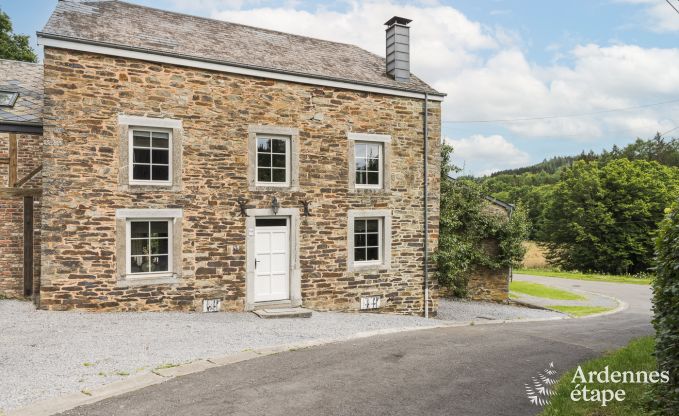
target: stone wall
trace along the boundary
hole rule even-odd
[[[284,82],[56,49],[45,47],[45,162],[43,208],[43,263],[40,306],[45,309],[152,310],[196,310],[205,298],[220,298],[224,310],[244,310],[246,263],[246,228],[235,200],[241,195],[254,208],[268,208],[274,194],[282,207],[302,210],[301,200],[311,200],[311,217],[301,217],[299,251],[303,305],[318,310],[357,310],[361,296],[382,295],[383,311],[420,314],[423,309],[423,168],[423,100],[413,99]],[[116,276],[116,208],[182,208],[182,276],[179,284],[119,288]],[[182,184],[178,191],[129,192],[119,188],[119,114],[173,118],[183,121]],[[248,127],[255,124],[299,129],[299,188],[295,191],[250,191],[248,185]],[[392,209],[392,268],[369,273],[347,271],[347,216],[350,209]],[[389,192],[349,191],[348,132],[391,134],[391,182]],[[430,103],[430,247],[433,253],[438,239],[440,104]],[[434,292],[433,310],[437,302]]]
[[[0,195],[0,296],[16,298],[23,297],[23,232],[23,212],[24,202],[22,196],[10,196]],[[17,178],[21,179],[40,164],[42,149],[42,136],[36,135],[17,134]],[[40,198],[34,198],[34,282],[37,284],[40,273]],[[9,157],[9,133],[0,133],[0,158]],[[0,163],[0,188],[8,187],[8,179],[9,165]],[[21,187],[25,188],[41,188],[41,175],[39,174]]]

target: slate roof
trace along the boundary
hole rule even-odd
[[[408,82],[397,82],[386,74],[386,59],[353,45],[322,40],[259,28],[161,10],[114,0],[88,0],[70,1],[58,1],[55,10],[39,36],[98,44],[115,47],[237,66],[348,82],[356,84],[376,86],[406,91],[426,92],[436,95],[442,95],[414,75]]]
[[[0,124],[11,124],[42,125],[43,95],[43,66],[40,64],[23,62],[8,60],[0,60],[0,91],[15,92],[19,94],[14,106],[10,107],[6,106],[0,106]]]

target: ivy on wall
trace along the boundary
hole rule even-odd
[[[442,149],[441,178],[441,207],[439,246],[434,256],[438,267],[438,281],[452,296],[463,297],[467,296],[467,283],[473,272],[480,269],[504,270],[517,265],[522,261],[525,251],[521,244],[527,237],[529,232],[529,223],[525,211],[520,207],[514,210],[510,219],[504,210],[495,210],[485,198],[482,186],[476,182],[462,179],[452,180],[448,175],[459,170],[451,162],[452,147],[444,145]]]

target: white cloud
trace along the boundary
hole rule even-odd
[[[647,18],[644,27],[648,30],[662,33],[663,32],[672,32],[679,31],[679,14],[674,10],[670,6],[665,0],[619,0],[619,2],[633,4],[646,5],[645,12]],[[675,0],[669,0],[678,10],[679,8],[679,1]]]
[[[530,161],[529,155],[525,152],[517,148],[501,135],[493,135],[489,136],[477,135],[473,135],[469,137],[459,139],[445,138],[446,143],[450,144],[454,149],[452,160],[454,164],[465,169],[461,174],[488,175],[496,171],[506,169],[519,167],[527,165]]]

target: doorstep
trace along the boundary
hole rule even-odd
[[[270,307],[266,308],[258,308],[252,312],[261,318],[265,319],[288,318],[309,318],[313,315],[311,310],[299,307],[291,308],[293,307]]]

